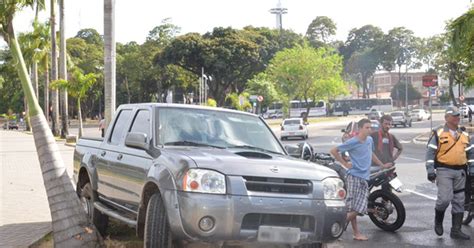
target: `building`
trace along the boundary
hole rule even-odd
[[[412,84],[417,91],[421,93],[422,97],[419,102],[408,103],[411,104],[416,104],[422,106],[429,104],[429,88],[422,86],[422,78],[427,72],[409,72],[405,74],[403,71],[401,74],[401,81],[398,72],[381,72],[374,74],[373,80],[369,85],[369,89],[370,97],[390,97],[390,94],[393,87],[400,81],[405,82],[405,77],[409,84]],[[432,89],[431,94],[432,99],[432,103],[439,104],[439,97],[446,91],[448,87],[448,83],[446,80],[439,78],[438,87]],[[404,104],[404,100],[402,100],[400,104]],[[393,98],[394,102],[398,99],[394,99]]]

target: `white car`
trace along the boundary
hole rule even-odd
[[[412,109],[411,115],[412,119],[415,119],[419,121],[425,120],[429,120],[431,118],[430,113],[426,111],[423,109],[414,109],[413,111]]]
[[[283,120],[283,121],[281,125],[281,141],[290,137],[300,137],[303,139],[307,139],[308,137],[308,132],[307,127],[302,118],[291,118]]]

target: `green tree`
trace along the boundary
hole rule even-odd
[[[451,38],[450,43],[453,48],[453,52],[459,59],[461,61],[466,63],[466,80],[465,84],[469,87],[474,86],[474,7],[471,7],[471,9],[459,17],[454,20],[448,27],[451,33]]]
[[[400,103],[405,101],[405,94],[406,90],[404,89],[408,89],[408,93],[407,95],[408,101],[418,100],[422,97],[420,92],[419,92],[414,88],[412,84],[408,84],[407,86],[405,82],[402,82],[398,83],[392,88],[391,93],[391,98],[398,101]]]
[[[324,16],[318,16],[311,22],[307,29],[306,33],[306,37],[309,41],[312,46],[316,48],[328,45],[330,41],[330,37],[336,34],[337,29],[336,25],[330,17]]]
[[[298,46],[278,52],[272,60],[266,72],[271,80],[275,83],[275,87],[282,96],[288,100],[297,99],[301,99],[305,101],[308,107],[307,112],[308,114],[310,104],[308,104],[309,100],[316,102],[322,99],[327,99],[331,95],[338,95],[344,93],[344,83],[341,77],[342,71],[342,58],[330,50],[322,48],[315,49],[306,44],[302,46]],[[284,105],[288,105],[288,101],[284,101]]]
[[[263,100],[260,104],[264,106],[268,106],[274,102],[283,100],[282,99],[275,87],[275,85],[269,78],[266,73],[263,72],[256,75],[251,79],[247,82],[247,86],[245,91],[250,95],[259,95],[263,96]]]
[[[340,50],[344,58],[345,70],[349,77],[357,79],[358,84],[362,87],[364,98],[368,97],[368,79],[374,74],[382,60],[383,51],[382,50],[384,46],[383,39],[384,35],[381,28],[370,25],[366,25],[357,29],[352,29],[349,33],[348,37],[344,45]]]
[[[33,135],[35,142],[42,173],[50,208],[52,220],[52,225],[55,247],[93,247],[98,246],[101,239],[97,231],[89,223],[64,166],[58,147],[46,121],[34,93],[20,48],[15,33],[13,23],[13,18],[17,12],[25,7],[32,7],[36,1],[22,0],[15,1],[11,0],[0,5],[0,34],[7,43],[13,58],[16,60],[16,66],[23,90],[29,106],[29,115],[33,130]]]
[[[51,82],[51,88],[56,89],[62,89],[67,91],[72,96],[76,98],[78,113],[79,128],[78,135],[80,137],[82,137],[83,133],[82,115],[81,104],[81,100],[88,94],[89,90],[97,81],[97,75],[93,73],[89,73],[86,75],[82,74],[79,70],[76,70],[73,75],[73,80],[69,81],[62,79],[55,81]]]

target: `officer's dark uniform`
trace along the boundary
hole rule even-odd
[[[465,193],[464,193],[466,178],[466,166],[471,163],[474,164],[474,145],[472,144],[468,134],[459,130],[450,130],[446,124],[444,127],[434,131],[429,141],[426,156],[426,166],[428,174],[428,180],[432,181],[436,180],[438,191],[435,209],[435,231],[440,237],[443,233],[443,225],[444,213],[450,202],[452,207],[452,226],[450,236],[455,239],[470,239],[469,235],[464,234],[461,229],[464,210]],[[456,107],[449,107],[446,111],[446,115],[451,115],[456,116],[460,114]]]

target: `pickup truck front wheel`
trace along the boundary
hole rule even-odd
[[[144,247],[170,248],[174,247],[173,244],[172,234],[170,228],[165,209],[164,204],[159,193],[155,193],[149,200],[146,212],[145,228],[144,239],[145,244]]]
[[[81,189],[80,194],[80,200],[82,205],[88,216],[90,221],[94,224],[97,229],[98,232],[103,236],[105,235],[108,223],[108,216],[104,214],[102,214],[99,210],[95,209],[93,205],[94,201],[96,201],[97,197],[95,197],[94,192],[91,187],[90,183],[86,183]]]

